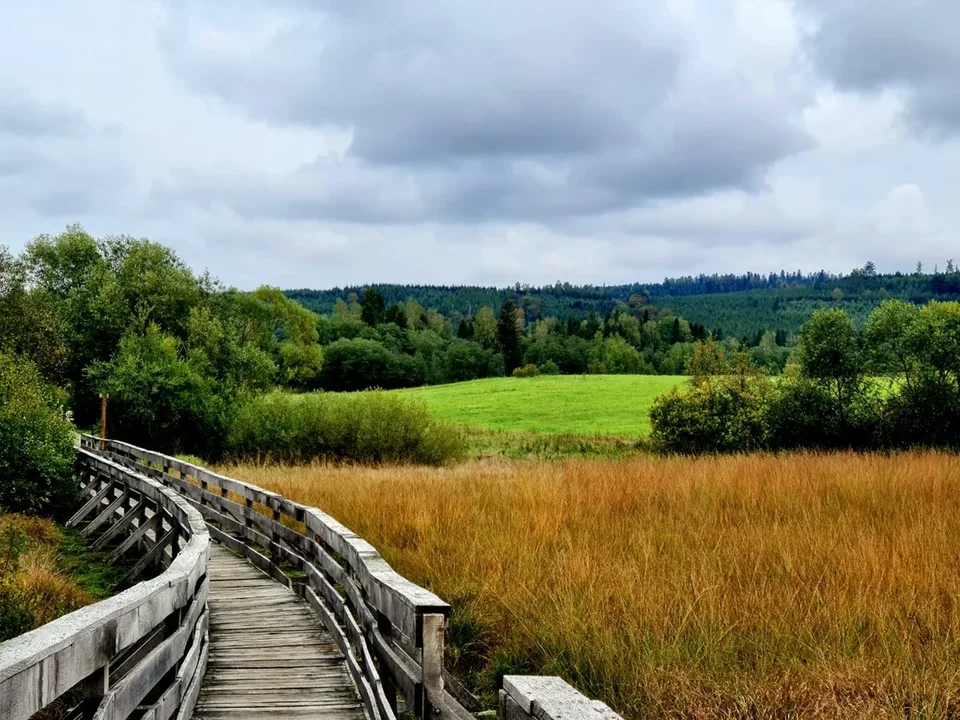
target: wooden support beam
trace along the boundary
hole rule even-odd
[[[83,537],[88,537],[98,528],[106,522],[110,520],[121,506],[126,502],[129,496],[129,490],[125,487],[123,487],[119,496],[104,510],[92,520],[88,524],[82,531]]]
[[[115,587],[120,587],[134,580],[148,567],[154,562],[160,558],[164,550],[170,542],[175,542],[178,531],[178,527],[173,527],[157,541],[151,549],[142,557],[137,562],[123,578],[117,583]]]
[[[431,718],[436,708],[441,704],[443,696],[443,665],[445,634],[445,616],[440,614],[423,614],[422,619],[422,640],[421,663],[423,693],[422,706],[423,710],[422,719]]]
[[[104,548],[115,538],[122,534],[127,532],[135,519],[139,517],[141,522],[145,519],[146,506],[135,499],[132,494],[128,494],[124,503],[125,507],[123,516],[117,522],[112,525],[102,534],[96,540],[91,546],[91,550],[98,551]]]
[[[106,484],[97,494],[83,505],[79,511],[67,521],[67,526],[74,527],[86,517],[91,512],[101,504],[102,502],[114,488],[116,482],[111,479]]]
[[[151,530],[155,530],[158,535],[160,532],[162,517],[158,512],[149,518],[145,518],[134,532],[125,539],[123,543],[106,558],[105,562],[109,565],[115,564],[122,556],[139,542]]]

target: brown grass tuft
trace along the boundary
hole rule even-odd
[[[456,604],[453,657],[460,651],[460,670],[490,688],[497,672],[523,670],[562,674],[586,693],[603,699],[629,718],[955,717],[960,705],[960,458],[931,452],[893,456],[843,454],[557,462],[496,461],[443,469],[225,466],[217,469],[328,511],[377,546],[398,571]]]
[[[38,627],[74,610],[94,602],[93,598],[78,586],[68,573],[64,573],[56,547],[33,547],[24,552],[20,559],[19,569],[15,577],[15,583],[26,599],[26,608],[33,619],[34,627]]]
[[[53,521],[49,519],[13,513],[7,514],[0,513],[0,534],[5,531],[18,533],[24,536],[28,544],[35,545],[56,545],[61,539],[60,533]]]

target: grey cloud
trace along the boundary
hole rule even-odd
[[[193,91],[216,98],[252,117],[280,125],[351,128],[354,138],[342,166],[308,166],[282,177],[210,178],[194,175],[182,183],[157,185],[152,199],[158,208],[167,203],[221,203],[249,216],[333,219],[356,222],[400,222],[553,219],[632,206],[655,198],[687,196],[729,187],[758,188],[771,165],[809,146],[809,140],[791,119],[794,110],[786,97],[768,97],[738,78],[736,71],[706,72],[693,33],[661,3],[609,2],[600,10],[593,2],[515,3],[500,0],[481,3],[280,3],[302,15],[261,37],[256,28],[271,25],[264,16],[250,16],[245,27],[227,27],[217,12],[193,13],[185,4],[174,7],[160,41],[169,68]]]
[[[940,134],[960,133],[960,84],[956,79],[960,73],[960,44],[956,41],[960,25],[960,5],[954,0],[872,0],[868,3],[857,0],[801,0],[813,13],[818,24],[808,39],[812,55],[819,69],[843,89],[870,92],[890,88],[900,88],[907,93],[909,117],[918,128]]]
[[[14,87],[0,87],[0,135],[9,135],[24,138],[39,138],[71,135],[86,129],[87,123],[83,113],[69,108],[64,108],[61,104],[39,101],[20,88]]]
[[[122,133],[116,129],[98,129],[88,122],[84,113],[66,104],[44,101],[18,90],[0,95],[0,209],[9,212],[28,208],[41,217],[68,219],[109,207],[116,209],[125,202],[131,171],[123,152]]]

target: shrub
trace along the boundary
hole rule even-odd
[[[892,394],[887,401],[884,410],[884,440],[886,445],[892,447],[942,447],[957,448],[960,444],[960,399],[955,392],[946,391],[942,384],[932,379],[921,379],[901,387],[899,392]]]
[[[440,465],[459,459],[466,453],[465,439],[460,432],[431,418],[424,405],[377,391],[350,394],[316,393],[299,395],[275,392],[248,399],[240,408],[229,430],[227,442],[227,454],[236,458],[256,457],[267,460],[296,463],[314,460],[347,461],[366,463],[412,463]]]
[[[697,348],[687,363],[688,371],[693,372],[689,392],[680,392],[676,388],[656,399],[650,411],[653,445],[662,452],[686,454],[748,452],[766,448],[769,440],[768,418],[770,386],[767,379],[741,354],[729,360],[718,343],[708,342]]]
[[[425,367],[417,359],[408,355],[390,351],[379,342],[371,339],[358,338],[337,340],[324,348],[324,364],[320,376],[320,384],[324,389],[334,391],[353,391],[374,388],[388,389],[420,385],[425,382]]]
[[[656,399],[650,411],[653,445],[662,452],[688,454],[746,452],[763,449],[767,443],[766,407],[761,394],[753,392],[739,392],[725,382],[717,385],[701,384],[684,394],[674,389]]]
[[[548,360],[540,366],[540,370],[541,374],[546,375],[559,375],[561,371],[558,365],[552,360]]]
[[[58,391],[43,382],[33,364],[24,358],[0,353],[0,510],[62,516],[72,508],[77,495],[73,470],[76,452],[74,447],[75,429],[66,416]]]
[[[536,364],[527,364],[523,366],[515,368],[512,373],[512,376],[518,378],[526,378],[535,377],[540,375],[540,370]]]
[[[447,382],[457,382],[489,377],[496,374],[499,369],[502,375],[502,370],[498,365],[493,352],[484,348],[476,342],[460,339],[456,339],[451,342],[443,354],[442,359],[443,380]]]

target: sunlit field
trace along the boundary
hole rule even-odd
[[[372,542],[400,572],[455,604],[449,663],[475,690],[490,693],[498,673],[524,671],[561,674],[589,695],[603,699],[628,718],[827,717],[955,717],[960,706],[960,459],[946,454],[862,456],[847,454],[661,460],[643,456],[621,461],[577,460],[546,462],[497,460],[443,469],[225,466],[219,470],[324,509]]]
[[[633,437],[645,436],[650,433],[649,409],[657,396],[683,383],[687,378],[677,376],[630,375],[570,375],[527,378],[496,378],[444,385],[392,391],[404,397],[422,400],[437,418],[465,427],[495,430]]]

